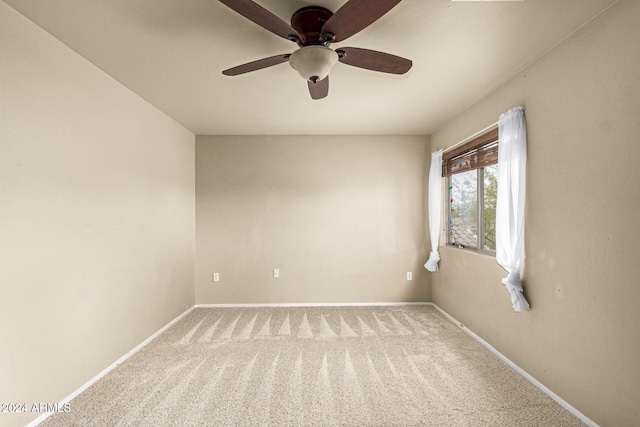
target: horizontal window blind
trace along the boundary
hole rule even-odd
[[[442,176],[447,177],[457,173],[473,170],[492,165],[497,164],[498,160],[498,129],[496,128],[476,138],[449,152],[443,153],[442,168]]]

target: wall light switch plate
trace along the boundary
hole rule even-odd
[[[407,276],[406,274],[407,280],[411,281],[412,279],[412,272],[407,272]]]
[[[279,278],[280,274],[279,269],[274,269],[273,272],[273,277],[275,278]]]
[[[213,273],[213,280],[214,282],[218,282],[220,280],[220,276],[219,273]]]

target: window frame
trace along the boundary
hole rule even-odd
[[[495,256],[496,250],[485,249],[484,222],[485,196],[484,168],[498,163],[498,130],[496,126],[467,142],[444,153],[442,164],[442,175],[445,179],[446,209],[446,219],[445,242],[446,246],[458,246],[450,241],[451,237],[451,200],[452,196],[451,183],[451,176],[466,172],[475,171],[477,180],[476,196],[477,210],[477,247],[473,247],[460,245],[461,248],[488,255]]]

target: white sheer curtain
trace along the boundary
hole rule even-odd
[[[524,225],[526,182],[526,125],[523,106],[513,108],[500,116],[499,121],[498,185],[496,213],[496,260],[509,274],[502,282],[510,293],[513,309],[518,312],[529,310],[529,305],[523,295],[523,289],[521,281],[521,273],[525,258],[524,239]]]
[[[438,264],[440,257],[438,250],[441,219],[442,185],[442,159],[443,149],[432,153],[431,166],[430,164],[429,181],[428,206],[430,238],[432,250],[428,259],[424,266],[429,271],[434,272],[438,270]]]

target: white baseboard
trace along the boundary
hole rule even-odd
[[[194,308],[240,308],[245,307],[249,308],[256,307],[264,307],[268,308],[271,307],[275,308],[280,307],[333,307],[356,306],[420,306],[429,305],[432,303],[422,302],[367,302],[363,303],[267,303],[245,304],[196,304]]]
[[[452,322],[458,326],[469,335],[476,340],[514,370],[546,394],[564,408],[578,418],[589,427],[600,427],[595,422],[583,414],[532,376],[509,359],[480,337],[466,327],[434,303],[427,303],[438,310],[442,314]]]
[[[94,377],[81,387],[68,396],[60,402],[59,401],[58,407],[62,407],[73,399],[120,364],[122,363],[149,343],[158,336],[193,310],[196,306],[192,306],[186,310],[137,346],[116,361]],[[28,427],[35,427],[55,412],[46,412],[25,426]]]

